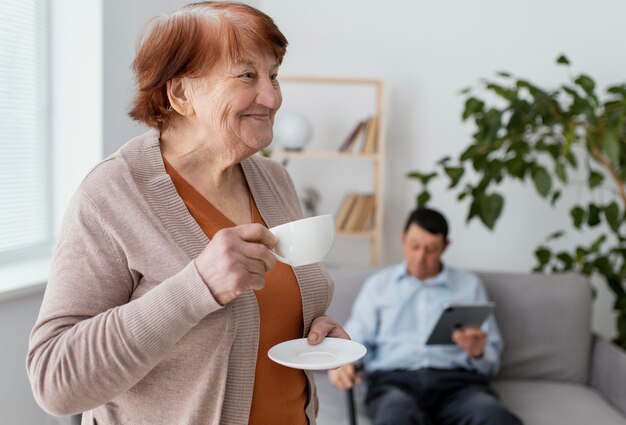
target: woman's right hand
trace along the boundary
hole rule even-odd
[[[260,224],[252,223],[224,229],[217,232],[214,237],[195,260],[195,265],[200,275],[216,300],[222,305],[227,304],[248,289],[258,290],[264,287],[264,275],[275,266],[276,260],[270,250],[276,243],[276,237],[265,227]]]
[[[355,384],[359,384],[361,381],[360,375],[357,370],[354,364],[347,364],[336,369],[328,370],[328,376],[331,384],[340,389],[345,390],[351,388]]]

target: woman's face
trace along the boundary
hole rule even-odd
[[[217,65],[208,75],[193,79],[192,85],[191,98],[195,113],[192,119],[196,131],[210,142],[219,141],[239,153],[249,155],[266,147],[272,142],[274,117],[282,102],[282,97],[277,77],[279,65],[275,57],[269,52],[249,49],[240,61],[236,63],[225,62]]]

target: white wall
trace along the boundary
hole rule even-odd
[[[31,425],[35,424],[48,425],[70,424],[72,420],[68,417],[53,417],[45,413],[35,402],[26,373],[25,363],[28,345],[28,336],[37,317],[43,296],[43,290],[40,288],[34,291],[26,291],[13,298],[0,297],[0,334],[2,338],[2,348],[0,352],[0,423],[8,425]]]
[[[103,3],[103,134],[104,146],[103,153],[105,157],[116,151],[120,146],[131,138],[144,132],[146,128],[128,118],[127,113],[131,105],[134,89],[134,81],[130,67],[134,56],[136,46],[143,29],[150,19],[162,13],[168,13],[189,2],[181,0],[135,0],[131,1],[119,0],[108,0]]]
[[[78,186],[91,167],[101,159],[102,145],[102,11],[101,0],[85,0],[78,3],[72,0],[53,0],[51,4],[51,14],[52,112],[53,170],[54,204],[53,219],[55,235],[68,202]]]
[[[469,141],[471,127],[460,123],[462,100],[457,91],[475,83],[482,77],[492,77],[495,71],[508,70],[542,84],[558,84],[568,75],[553,63],[559,53],[566,53],[574,64],[574,70],[589,72],[602,87],[626,80],[626,37],[622,37],[626,3],[618,0],[579,1],[553,0],[548,2],[535,0],[519,3],[485,0],[469,2],[436,1],[424,2],[359,0],[299,2],[297,7],[289,0],[262,0],[259,7],[273,18],[291,43],[280,73],[298,75],[358,76],[382,78],[387,82],[388,151],[385,211],[386,211],[384,261],[393,262],[402,258],[398,238],[405,215],[413,207],[418,185],[404,178],[406,171],[416,169],[429,170],[437,158],[448,154],[457,155]],[[533,250],[548,233],[567,224],[567,205],[552,209],[539,200],[532,187],[507,185],[505,211],[494,233],[490,233],[477,223],[465,226],[466,206],[457,204],[454,197],[440,184],[432,204],[443,211],[451,221],[453,243],[446,258],[449,263],[464,267],[487,270],[527,271],[534,265]],[[606,335],[613,335],[614,328],[609,296],[601,282],[594,317],[594,326]],[[317,172],[314,181],[331,190],[338,185],[336,178]],[[299,175],[298,167],[291,167],[290,171],[298,183],[311,184],[309,177]],[[306,100],[315,107],[329,100],[312,96]],[[565,200],[577,199],[577,191],[565,195]],[[578,240],[574,237],[568,241],[572,244]]]

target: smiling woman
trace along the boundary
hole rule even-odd
[[[153,129],[129,142],[90,172],[72,199],[64,219],[40,316],[31,334],[27,364],[33,392],[40,405],[53,414],[83,413],[83,424],[145,423],[314,424],[317,400],[311,373],[274,364],[266,355],[269,348],[283,341],[305,337],[315,345],[328,336],[348,338],[341,326],[324,314],[330,300],[332,283],[319,263],[295,268],[277,261],[271,252],[277,238],[267,229],[303,217],[289,174],[278,163],[255,154],[271,142],[273,119],[282,99],[277,74],[288,42],[268,16],[244,4],[205,2],[190,5],[152,22],[138,50],[134,65],[138,89],[131,115]]]

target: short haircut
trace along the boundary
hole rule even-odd
[[[412,211],[409,216],[404,227],[404,232],[406,233],[410,226],[414,224],[432,234],[438,235],[441,234],[446,242],[448,235],[448,224],[444,216],[438,211],[432,209],[421,207],[423,208],[418,208]]]
[[[150,24],[141,40],[132,66],[137,84],[137,91],[132,108],[129,112],[131,118],[163,131],[170,125],[176,113],[171,107],[167,94],[166,82],[173,78],[186,76],[195,77],[205,75],[219,62],[226,59],[234,63],[240,60],[246,48],[266,50],[274,54],[280,65],[285,54],[288,42],[270,17],[255,8],[241,3],[204,1],[187,5],[170,14],[155,18]]]

